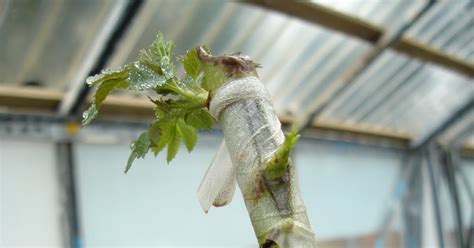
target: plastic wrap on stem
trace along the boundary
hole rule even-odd
[[[263,85],[257,77],[249,76],[227,82],[218,89],[213,96],[210,105],[211,114],[218,120],[223,130],[224,136],[240,189],[243,195],[247,209],[260,244],[267,242],[275,242],[281,247],[315,247],[314,235],[312,233],[300,192],[294,168],[290,162],[288,177],[288,197],[284,198],[288,201],[282,209],[281,202],[266,185],[264,175],[265,163],[283,142],[284,138],[280,123],[272,106],[269,95]]]
[[[198,189],[198,198],[201,206],[206,213],[207,213],[211,205],[218,207],[226,205],[232,201],[236,185],[236,179],[233,171],[232,164],[225,141],[223,141],[220,146],[218,151],[210,165]]]

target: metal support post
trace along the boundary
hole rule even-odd
[[[435,220],[438,239],[438,243],[440,248],[444,248],[445,246],[444,237],[443,222],[440,205],[439,186],[439,173],[438,169],[436,165],[435,154],[435,143],[430,143],[428,147],[424,151],[424,155],[425,155],[431,189],[431,195],[433,203],[435,215]]]
[[[60,183],[62,191],[63,213],[63,224],[65,232],[64,234],[65,238],[65,247],[72,248],[82,248],[82,240],[80,231],[75,184],[74,168],[73,147],[72,143],[69,141],[59,141],[56,145],[56,150]]]

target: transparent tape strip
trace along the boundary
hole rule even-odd
[[[198,199],[201,206],[206,213],[207,213],[211,205],[218,207],[226,205],[231,202],[235,191],[236,183],[235,173],[233,171],[232,164],[225,141],[223,141],[220,146],[205,175],[198,189]]]

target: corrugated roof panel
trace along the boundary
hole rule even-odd
[[[172,1],[162,0],[145,1],[141,11],[127,30],[122,40],[116,48],[114,54],[108,63],[106,67],[117,67],[136,60],[139,50],[143,49],[149,46],[155,38],[158,32],[162,33],[166,39],[174,41],[176,46],[175,51],[175,55],[183,55],[187,49],[204,43],[203,40],[208,39],[216,39],[215,35],[210,35],[216,30],[220,30],[225,23],[224,15],[215,13],[224,13],[227,15],[233,15],[235,8],[231,7],[237,3],[228,3],[217,0],[198,1],[176,0]],[[147,96],[149,92],[138,92],[132,93],[125,90],[114,91],[114,94],[128,94],[139,97]],[[224,22],[224,23],[216,23],[216,18]],[[184,72],[181,68],[179,72]]]
[[[312,2],[326,6],[334,9],[334,10],[366,20],[374,24],[385,28],[394,29],[398,28],[415,14],[426,2],[425,0],[420,1],[404,0],[395,1],[379,0],[364,1],[356,0],[312,0]]]
[[[407,66],[408,60],[405,56],[398,56],[395,52],[388,51],[381,54],[379,58],[351,85],[346,90],[336,102],[328,107],[325,112],[322,113],[322,117],[327,117],[331,116],[331,118],[342,119],[351,118],[354,112],[355,112],[367,101],[382,87],[384,82],[392,80],[397,74]]]
[[[45,0],[16,0],[14,1],[4,1],[2,6],[4,13],[1,18],[0,29],[0,74],[0,83],[17,85],[24,84],[40,84],[49,88],[64,89],[76,75],[77,69],[84,59],[103,23],[111,11],[113,5],[117,4],[121,1],[97,1],[89,0],[85,1]]]
[[[412,131],[418,135],[423,136],[432,131],[464,104],[471,99],[474,93],[474,89],[470,80],[452,73],[443,69],[428,65],[425,69],[429,75],[426,81],[426,87],[420,89],[401,101],[408,103],[403,107],[399,106],[399,109],[394,111],[392,114],[387,113],[388,118],[379,124],[383,125],[396,125],[396,127]]]
[[[440,138],[441,142],[447,145],[459,145],[468,144],[474,147],[474,109],[471,109],[471,111],[465,115],[465,117],[455,123],[447,130],[442,134]]]
[[[321,118],[335,119],[350,123],[361,123],[376,126],[407,130],[417,135],[423,135],[431,131],[459,107],[472,97],[474,93],[474,87],[469,79],[436,66],[424,64],[416,60],[410,59],[390,51],[386,51],[341,97],[322,114]]]
[[[317,27],[311,32],[306,32],[302,35],[298,35],[296,40],[293,36],[290,42],[291,45],[284,48],[282,52],[280,52],[273,50],[269,50],[268,52],[283,57],[278,62],[274,62],[269,66],[263,64],[263,68],[259,71],[266,73],[264,79],[269,85],[268,87],[272,94],[275,101],[284,97],[291,85],[298,83],[296,78],[299,72],[309,71],[311,61],[315,61],[320,57],[313,52],[317,51],[313,48],[324,42],[331,37],[327,35],[326,30]],[[268,61],[261,61],[265,63]]]
[[[115,55],[109,64],[111,67],[122,65],[136,59],[139,50],[148,47],[155,38],[157,33],[161,31],[166,39],[174,40],[176,45],[175,54],[180,55],[184,54],[186,50],[201,43],[206,36],[206,34],[222,24],[214,21],[221,16],[217,13],[226,13],[225,6],[227,3],[217,0],[197,1],[175,0],[173,1],[160,0],[156,1],[146,1],[142,9],[146,15],[140,14],[128,30],[123,40],[116,49],[116,53],[121,55]],[[138,37],[134,30],[140,30],[140,35]]]
[[[332,104],[321,114],[320,118],[333,119],[348,123],[361,123],[381,127],[387,127],[406,130],[416,135],[425,135],[435,128],[460,106],[473,97],[474,91],[471,80],[448,70],[407,57],[388,50],[383,52],[369,68]],[[408,31],[408,35],[443,50],[452,51],[464,58],[468,58],[474,48],[468,44],[463,49],[461,44],[471,36],[471,28],[465,28],[473,20],[466,17],[465,13],[467,4],[463,2],[452,4],[446,2],[438,2]]]
[[[200,44],[208,44],[215,54],[242,52],[249,55],[264,66],[258,72],[271,93],[278,112],[289,112],[299,117],[314,110],[330,97],[343,83],[340,78],[351,69],[371,47],[371,45],[345,35],[302,20],[242,3],[213,0],[199,2],[183,0],[162,1],[147,1],[120,43],[107,67],[122,65],[135,59],[139,50],[149,45],[160,30],[166,38],[176,40],[176,55],[184,54],[186,50]],[[77,67],[82,61],[94,37],[116,1],[83,1],[79,4],[74,1],[59,0],[49,1],[18,0],[9,2],[7,13],[0,22],[0,42],[7,45],[0,48],[0,81],[17,83],[34,80],[45,82],[49,87],[64,88],[74,75]],[[473,90],[466,78],[439,68],[388,50],[382,53],[371,66],[348,87],[346,91],[318,117],[324,119],[401,128],[419,134],[432,128],[464,101]],[[455,54],[460,54],[466,58],[473,55],[474,47],[469,41],[474,35],[470,27],[473,21],[466,14],[473,5],[461,1],[455,4],[439,2],[409,30],[408,35]],[[365,3],[355,1],[316,1],[341,11],[363,18],[394,32],[409,20],[427,1],[372,1]],[[19,15],[14,10],[25,12]]]
[[[299,70],[283,78],[289,83],[293,81],[290,88],[284,88],[280,91],[288,93],[284,97],[276,99],[276,105],[282,107],[287,106],[286,110],[296,115],[304,114],[317,106],[336,89],[341,86],[343,82],[339,81],[339,77],[358,61],[361,55],[371,47],[368,44],[336,33],[323,33],[323,35],[329,36],[327,40],[309,48],[306,53],[313,56],[311,58],[317,58],[313,61],[304,61],[302,66],[309,68],[309,71]]]
[[[313,24],[275,12],[271,12],[254,6],[235,2],[205,1],[196,6],[182,8],[185,0],[177,1],[161,1],[160,6],[152,6],[147,2],[148,8],[157,8],[148,14],[158,18],[150,18],[150,22],[145,30],[141,31],[142,35],[140,39],[134,39],[129,35],[135,35],[132,30],[144,23],[136,22],[132,27],[122,43],[117,49],[118,53],[129,50],[128,56],[119,55],[111,64],[115,66],[133,60],[140,49],[151,43],[156,32],[162,31],[167,39],[175,39],[177,46],[176,55],[184,54],[185,50],[200,44],[207,44],[215,54],[242,52],[250,56],[264,67],[259,70],[260,76],[274,98],[277,111],[281,112],[291,110],[298,112],[302,104],[301,100],[309,101],[319,91],[319,87],[327,87],[323,84],[332,80],[366,49],[368,45],[360,41]],[[181,22],[176,22],[175,19],[185,19],[187,23],[194,23],[186,27],[181,28]],[[175,15],[171,16],[161,12],[172,12],[176,10]],[[133,43],[133,48],[126,48]],[[146,19],[141,14],[139,18]]]
[[[278,112],[289,112],[298,117],[312,112],[333,95],[343,84],[340,79],[362,58],[362,54],[371,49],[371,45],[338,32],[282,14],[242,3],[216,0],[199,1],[177,0],[146,1],[118,46],[107,67],[122,65],[135,59],[139,49],[149,46],[158,31],[176,42],[176,55],[182,55],[188,49],[200,44],[208,44],[215,54],[242,52],[249,55],[264,66],[258,72],[271,93]],[[123,4],[127,1],[63,0],[17,0],[0,2],[0,84],[20,84],[28,82],[39,82],[50,88],[65,89],[74,79],[82,80],[77,71],[86,59],[93,44],[118,4]],[[436,66],[398,54],[389,49],[381,54],[318,118],[402,129],[420,135],[429,132],[473,95],[472,80]],[[468,0],[453,1],[437,1],[428,12],[409,29],[406,36],[470,61],[474,61],[474,37],[473,2]],[[398,1],[319,0],[313,1],[368,21],[387,30],[393,35],[427,4],[426,0],[418,1],[404,0]]]
[[[473,60],[474,44],[474,20],[473,16],[474,10],[474,2],[466,0],[461,0],[457,1],[438,1],[426,15],[407,32],[407,36],[424,42],[436,48],[446,51],[450,54],[466,59]]]

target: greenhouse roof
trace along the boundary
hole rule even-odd
[[[30,107],[40,107],[39,101],[50,101],[47,108],[63,115],[71,114],[78,104],[84,102],[85,78],[95,70],[102,68],[115,67],[133,60],[140,49],[149,45],[159,30],[166,38],[176,40],[176,54],[182,54],[188,49],[200,44],[207,44],[215,54],[241,52],[247,54],[263,66],[258,73],[272,96],[277,112],[285,122],[306,126],[334,126],[344,129],[360,129],[409,137],[418,145],[455,117],[459,119],[457,134],[472,126],[472,105],[474,93],[474,22],[472,16],[474,5],[472,1],[386,1],[382,0],[362,1],[342,1],[328,0],[299,2],[279,0],[272,1],[256,0],[233,2],[215,0],[199,1],[176,0],[172,1],[122,1],[20,0],[0,1],[0,103],[7,111],[22,98],[34,98]],[[126,105],[133,108],[149,108],[148,104],[142,101],[143,96],[119,92],[120,97],[109,102],[112,107]],[[41,94],[46,94],[46,98],[21,92],[25,87],[32,88]],[[474,144],[474,134],[467,139]],[[447,138],[456,136],[452,130]],[[28,108],[25,100],[20,107]]]

